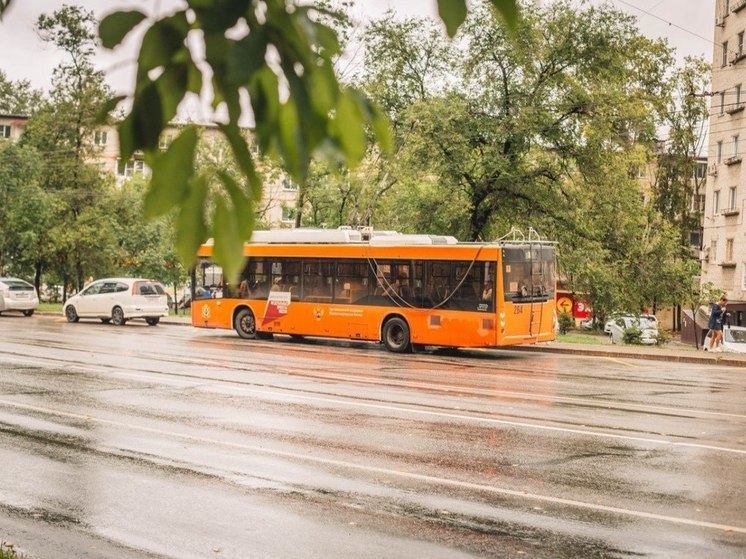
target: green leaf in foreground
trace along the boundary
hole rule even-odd
[[[131,11],[125,11],[115,12],[106,16],[101,22],[99,29],[99,35],[105,48],[111,49],[119,45],[131,30],[146,18],[144,14],[138,11],[135,10]]]
[[[517,0],[490,0],[492,5],[494,6],[503,17],[509,28],[515,31],[518,18],[518,11]]]
[[[439,14],[446,26],[446,30],[449,36],[454,37],[458,29],[465,19],[467,14],[467,10],[465,0],[438,0],[438,8]]]
[[[224,276],[228,282],[234,282],[238,276],[242,261],[243,245],[244,241],[239,233],[238,217],[235,212],[231,210],[223,197],[217,196],[215,202],[215,209],[213,217],[214,255],[216,261],[222,265]]]
[[[191,126],[183,131],[172,143],[165,153],[159,154],[152,160],[153,174],[148,192],[145,199],[145,217],[156,217],[164,214],[180,202],[188,195],[189,189],[188,182],[193,173],[194,152],[197,144],[197,132],[195,127]]]
[[[208,188],[207,180],[202,175],[190,181],[187,196],[182,202],[175,226],[176,230],[176,249],[179,257],[183,263],[190,263],[194,262],[197,250],[208,234],[205,219],[205,204]]]

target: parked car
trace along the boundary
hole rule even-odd
[[[632,319],[641,318],[647,319],[648,323],[653,323],[657,330],[657,319],[655,315],[647,314],[638,315],[627,313],[621,314],[613,314],[610,319],[608,319],[604,325],[604,331],[606,334],[610,334],[612,324],[613,324],[620,318],[628,318]]]
[[[130,319],[143,318],[151,326],[157,325],[161,317],[167,317],[169,311],[165,292],[162,285],[156,281],[138,278],[109,278],[94,281],[79,293],[69,299],[64,305],[63,312],[69,322],[77,322],[81,318],[98,318],[104,323],[112,323],[116,325],[123,325]]]
[[[723,329],[723,337],[719,348],[724,352],[746,353],[746,327],[732,326],[725,325]],[[703,342],[703,347],[704,351],[709,351],[709,345],[711,337],[711,332],[708,332]]]
[[[611,324],[607,323],[609,330],[609,335],[612,343],[624,343],[624,334],[627,329],[632,328],[639,328],[641,331],[641,340],[643,344],[656,344],[659,333],[657,326],[657,320],[653,315],[631,316],[625,315],[614,319]]]
[[[0,277],[0,313],[12,311],[20,312],[24,315],[28,317],[32,316],[37,308],[39,303],[38,295],[33,285],[19,278],[7,277]]]

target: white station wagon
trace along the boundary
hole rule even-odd
[[[0,277],[0,313],[4,312],[13,311],[21,312],[28,317],[32,316],[37,308],[39,303],[37,292],[33,285],[21,279],[9,277]]]
[[[118,326],[124,325],[129,319],[144,318],[149,325],[153,326],[159,323],[160,317],[167,317],[169,311],[166,292],[158,281],[135,278],[108,278],[94,281],[79,293],[67,300],[62,311],[69,322],[77,322],[81,318],[97,318],[106,324],[110,322]]]

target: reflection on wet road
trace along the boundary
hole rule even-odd
[[[11,541],[37,557],[284,557],[436,557],[529,555],[533,557],[623,556],[742,556],[746,549],[746,370],[656,362],[501,351],[439,352],[399,356],[368,344],[310,341],[245,342],[229,332],[197,331],[187,327],[130,325],[120,328],[92,323],[68,324],[50,316],[29,319],[2,316],[0,328],[0,540]]]

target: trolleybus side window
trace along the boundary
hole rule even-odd
[[[303,301],[314,302],[332,302],[333,293],[332,289],[333,285],[333,265],[335,263],[331,260],[303,260],[303,291],[301,297]]]
[[[270,262],[264,258],[260,258],[250,257],[247,269],[247,281],[248,297],[254,299],[266,299],[268,294],[270,285],[269,266]]]
[[[451,262],[443,262],[433,261],[428,263],[429,273],[427,276],[427,281],[425,291],[426,302],[431,304],[428,306],[436,306],[441,304],[451,293]],[[447,308],[447,303],[446,305],[440,308]]]
[[[202,260],[195,270],[195,298],[206,298],[215,297],[218,293],[222,291],[222,268],[207,260]]]
[[[335,282],[335,289],[334,298],[335,302],[356,304],[365,303],[368,293],[368,273],[369,267],[366,260],[359,259],[353,260],[337,260],[337,272]]]
[[[477,310],[480,301],[483,288],[483,284],[480,277],[483,267],[483,263],[479,262],[466,262],[454,262],[455,274],[453,287],[456,291],[453,295],[451,308],[462,310]]]

